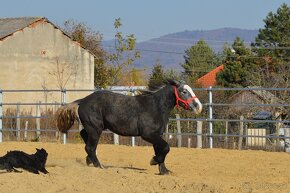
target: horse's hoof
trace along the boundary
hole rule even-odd
[[[93,163],[94,167],[102,169],[106,168],[101,164],[94,164]]]
[[[172,173],[170,170],[166,169],[162,170],[160,170],[159,173],[159,175],[168,175]]]
[[[159,171],[159,175],[168,175],[172,173],[170,170],[166,169],[165,170]]]
[[[167,175],[173,172],[171,172],[171,171],[166,168],[164,163],[160,163],[162,164],[159,164],[159,175]]]
[[[88,167],[91,163],[92,165],[92,162],[88,156],[86,158],[86,163]]]
[[[150,162],[150,165],[157,165],[159,163],[155,161],[153,157]]]

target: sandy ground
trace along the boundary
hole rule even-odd
[[[60,192],[79,193],[83,192],[88,193],[92,192],[97,193],[168,193],[172,192],[176,193],[187,192],[193,193],[198,192],[206,193],[210,192],[229,193],[245,192],[266,193],[290,192],[290,155],[285,153],[278,153],[259,151],[245,151],[214,149],[202,149],[172,148],[167,158],[167,167],[172,170],[172,174],[165,176],[157,175],[158,171],[157,166],[150,166],[149,162],[153,155],[153,151],[151,147],[136,147],[105,145],[99,145],[98,150],[99,160],[105,165],[110,167],[107,169],[97,169],[93,167],[89,167],[85,165],[85,153],[83,144],[68,144],[21,142],[5,142],[0,144],[0,156],[4,155],[9,150],[20,150],[30,153],[34,153],[36,148],[45,148],[49,154],[46,168],[50,173],[47,175],[43,174],[37,175],[24,171],[21,173],[6,173],[6,171],[0,171],[0,193],[23,193],[42,192],[55,193]]]

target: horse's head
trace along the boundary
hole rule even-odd
[[[172,81],[172,85],[174,85],[174,91],[176,99],[176,105],[179,106],[183,107],[186,110],[191,110],[195,113],[197,114],[201,113],[202,109],[202,105],[199,100],[196,96],[191,88],[191,87],[184,83],[182,83],[178,81]]]

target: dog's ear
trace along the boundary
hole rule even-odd
[[[40,151],[40,149],[36,148],[37,151]]]

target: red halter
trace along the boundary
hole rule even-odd
[[[189,103],[196,98],[198,97],[195,96],[189,99],[185,100],[179,97],[178,94],[176,86],[174,86],[174,90],[176,98],[176,104],[177,108],[180,107],[179,103],[178,103],[179,101],[183,103],[185,105],[184,108],[186,110],[188,110]]]

